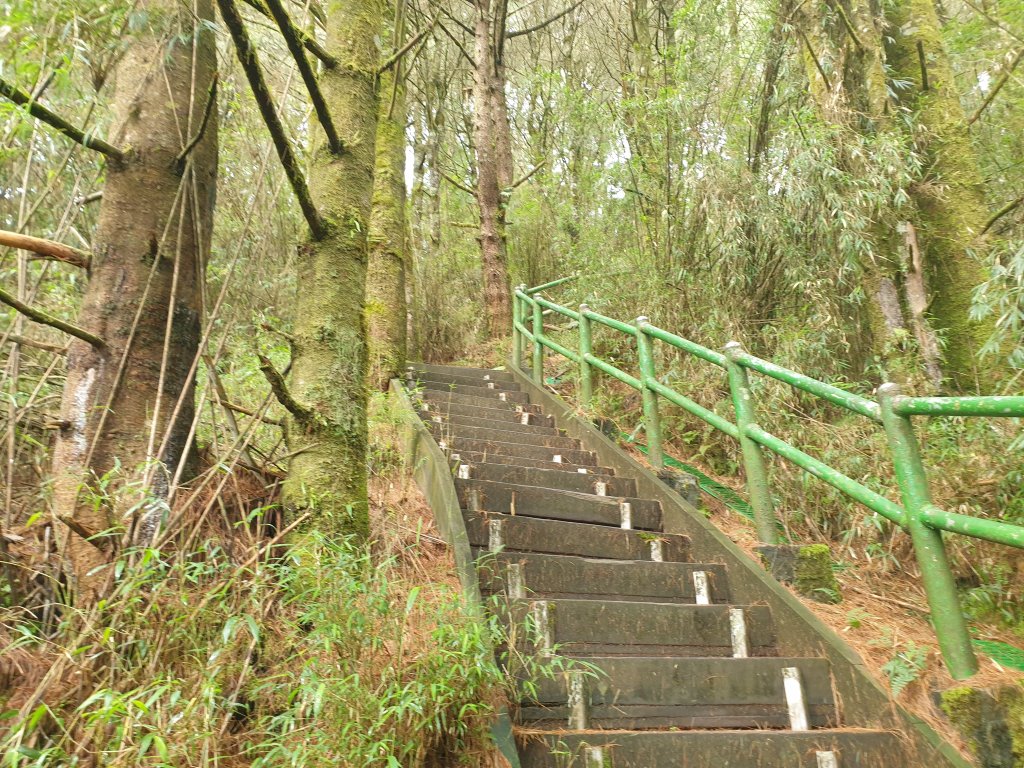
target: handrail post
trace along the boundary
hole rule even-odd
[[[638,353],[640,372],[643,414],[648,446],[648,460],[657,470],[664,466],[661,442],[661,427],[657,393],[651,388],[651,384],[656,378],[652,339],[643,331],[649,320],[646,316],[636,318]]]
[[[541,341],[543,337],[543,309],[534,296],[533,301],[532,329],[533,333],[532,367],[533,379],[536,384],[543,386],[544,381],[543,358],[543,345]]]
[[[727,359],[727,369],[731,396],[734,407],[749,496],[754,515],[756,531],[762,544],[773,545],[778,541],[774,511],[764,458],[760,445],[748,436],[747,429],[755,423],[755,412],[747,372],[737,361],[738,355],[743,351],[741,343],[733,341],[725,345],[723,352]]]
[[[927,525],[920,514],[931,502],[931,495],[917,440],[909,417],[896,414],[892,405],[902,394],[899,385],[885,382],[878,389],[878,401],[899,487],[906,512],[907,525],[922,578],[940,648],[948,670],[954,679],[964,679],[974,674],[978,668],[966,622],[958,598],[955,581],[950,567],[941,532]]]
[[[522,284],[513,289],[512,300],[513,331],[512,334],[512,360],[513,368],[517,371],[521,369],[523,345],[523,338],[518,326],[523,323],[522,302],[517,292],[525,289],[525,284]]]
[[[593,367],[586,361],[586,356],[592,354],[592,331],[591,320],[585,316],[590,307],[584,303],[579,305],[579,354],[580,392],[580,403],[583,410],[590,411],[593,395]]]

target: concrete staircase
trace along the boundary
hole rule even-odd
[[[828,659],[787,653],[777,640],[772,610],[765,604],[735,602],[730,594],[730,573],[720,562],[691,562],[689,537],[664,532],[662,502],[637,496],[637,481],[598,464],[595,453],[560,431],[506,371],[421,365],[409,374],[408,384],[425,425],[452,462],[455,483],[483,595],[503,595],[510,616],[532,617],[532,651],[580,660],[582,668],[526,686],[514,716],[520,760],[526,768],[659,768],[670,766],[729,768],[855,768],[911,766],[904,738],[873,723],[847,722]]]

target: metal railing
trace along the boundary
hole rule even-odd
[[[644,429],[647,435],[650,462],[656,467],[662,466],[660,398],[669,401],[739,442],[758,537],[765,544],[777,544],[777,525],[762,448],[780,456],[909,532],[943,657],[954,679],[970,677],[978,668],[942,538],[942,530],[1024,549],[1024,527],[943,510],[933,504],[911,416],[938,416],[1024,417],[1024,396],[905,397],[896,383],[886,383],[877,388],[877,402],[790,370],[745,352],[737,341],[728,343],[718,352],[651,325],[645,316],[630,324],[596,313],[583,304],[576,310],[551,302],[538,293],[562,283],[563,279],[530,289],[519,285],[513,296],[513,364],[521,370],[526,340],[532,345],[532,378],[543,385],[544,350],[548,348],[578,365],[580,405],[588,409],[593,397],[596,376],[601,372],[641,392]],[[760,427],[748,377],[750,371],[781,382],[871,420],[884,428],[902,501],[902,506]],[[662,382],[656,374],[654,342],[663,343],[722,369],[727,377],[735,418],[733,423]],[[636,339],[639,369],[635,376],[595,356],[591,348],[594,323]],[[572,350],[549,337],[544,330],[544,314],[560,315],[578,323],[579,346]]]

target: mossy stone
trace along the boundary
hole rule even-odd
[[[834,575],[830,550],[826,544],[814,544],[800,547],[797,552],[794,573],[794,586],[800,594],[820,602],[829,603],[838,603],[842,600],[839,584]]]
[[[1024,768],[1024,685],[1005,686],[992,692],[967,686],[959,686],[939,693],[939,705],[950,721],[966,741],[980,764],[984,768]]]

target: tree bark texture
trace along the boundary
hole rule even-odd
[[[309,176],[311,193],[326,226],[326,235],[299,248],[290,391],[305,410],[288,417],[288,446],[293,455],[282,498],[292,517],[303,510],[315,510],[314,526],[337,535],[367,536],[369,529],[366,482],[367,420],[367,351],[364,312],[368,254],[367,238],[373,185],[378,104],[375,73],[379,64],[378,42],[384,5],[378,0],[334,0],[327,5],[327,50],[340,64],[321,73],[319,82],[345,150],[335,155],[326,144],[315,149]]]
[[[217,155],[217,104],[209,102],[217,66],[211,1],[201,0],[186,7],[167,0],[142,0],[138,10],[147,12],[147,26],[132,40],[117,69],[111,141],[125,150],[123,162],[109,161],[90,269],[78,323],[106,341],[102,349],[75,339],[70,345],[61,408],[61,424],[54,450],[53,507],[68,555],[69,579],[80,600],[89,601],[107,576],[102,566],[110,557],[115,539],[103,536],[91,543],[82,538],[134,523],[123,518],[138,489],[158,497],[166,495],[169,483],[187,451],[187,437],[193,417],[194,362],[200,337],[202,280],[209,247],[216,187]],[[139,542],[148,542],[160,514],[135,513]],[[102,490],[98,479],[118,469],[116,481]],[[128,492],[123,482],[142,478],[141,488]],[[95,494],[108,494],[94,504]]]
[[[380,111],[377,129],[376,161],[369,235],[370,251],[366,295],[366,312],[368,335],[371,385],[381,390],[387,390],[389,380],[400,372],[405,364],[407,349],[407,303],[406,299],[407,263],[405,164],[405,91],[400,74],[396,81],[394,70],[388,70],[380,78]]]
[[[512,161],[510,128],[506,103],[504,67],[501,61],[501,46],[504,34],[504,4],[490,0],[475,0],[474,39],[473,128],[477,168],[477,199],[480,215],[479,237],[488,333],[491,338],[509,335],[511,328],[511,310],[510,283],[507,262],[506,215],[507,194],[512,183]]]

